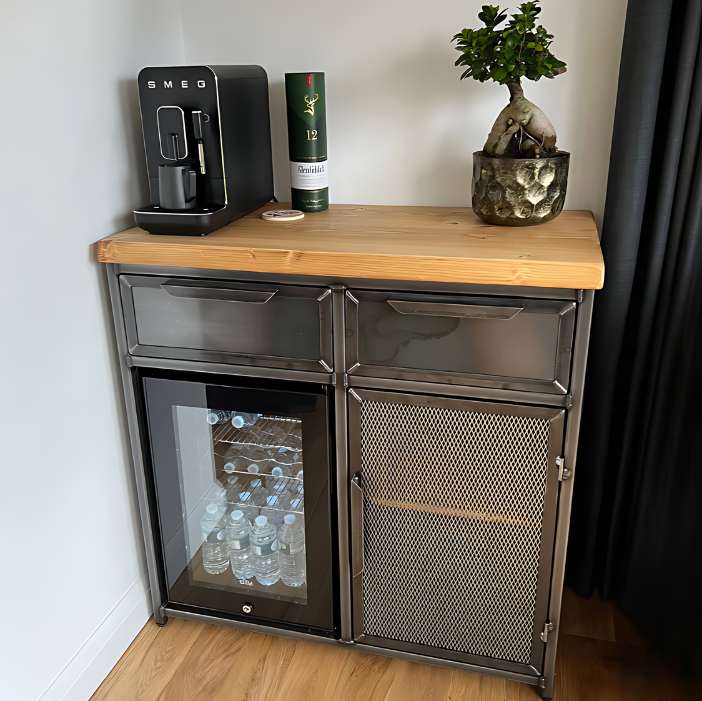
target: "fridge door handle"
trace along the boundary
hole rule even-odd
[[[388,304],[400,314],[422,315],[448,317],[475,318],[502,320],[510,320],[523,310],[523,300],[494,300],[487,298],[476,299],[473,303],[464,303],[457,301],[429,301],[414,299],[410,296],[395,295],[387,299]]]
[[[361,484],[361,473],[357,472],[353,477],[351,481],[350,499],[351,503],[352,548],[352,576],[355,577],[363,573],[363,494]]]
[[[167,284],[163,284],[159,286],[171,296],[180,298],[199,299],[257,304],[263,304],[269,301],[277,292],[277,290],[250,290],[219,288],[201,287]]]

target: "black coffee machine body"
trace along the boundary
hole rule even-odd
[[[136,224],[152,234],[207,235],[269,202],[274,195],[267,74],[261,66],[180,66],[176,67],[146,67],[138,75],[138,85],[151,200],[149,205],[134,211]]]

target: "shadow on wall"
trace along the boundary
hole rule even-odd
[[[127,166],[124,172],[128,175],[124,185],[125,201],[139,203],[135,206],[140,206],[150,202],[150,195],[142,129],[138,89],[135,75],[133,80],[118,80],[119,101],[121,112],[121,122],[124,132],[116,137],[116,142],[124,144]],[[129,212],[115,217],[113,224],[113,231],[118,232],[135,226],[133,213]]]
[[[269,74],[269,98],[271,121],[271,133],[273,157],[273,171],[276,197],[282,202],[290,202],[290,166],[288,144],[286,103],[284,79],[273,79]]]

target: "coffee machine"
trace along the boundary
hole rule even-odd
[[[138,84],[151,202],[134,212],[137,225],[153,234],[190,235],[207,235],[269,202],[274,195],[267,74],[261,66],[178,66],[174,67],[146,67],[139,73]]]

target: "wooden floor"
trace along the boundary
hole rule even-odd
[[[533,687],[489,677],[366,654],[351,649],[292,640],[172,618],[162,629],[150,620],[91,699],[105,700],[267,701],[535,701],[540,698]],[[566,589],[557,662],[554,701],[690,701],[702,699],[702,686],[682,682],[666,663],[650,651],[629,620],[610,602],[602,602],[596,595],[588,600],[579,599],[572,591]]]

